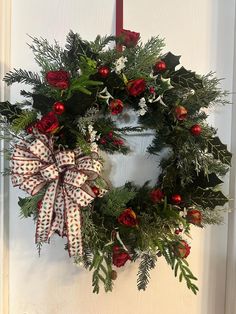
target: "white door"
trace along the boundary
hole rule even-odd
[[[64,250],[64,240],[55,237],[49,245],[44,245],[39,259],[34,243],[34,226],[31,220],[20,220],[17,202],[18,196],[23,194],[17,190],[10,188],[9,227],[9,248],[5,237],[5,246],[2,254],[8,262],[4,264],[5,274],[1,290],[6,292],[2,293],[1,306],[5,308],[3,314],[138,314],[223,314],[225,298],[227,238],[227,218],[223,226],[209,228],[205,231],[193,230],[192,250],[189,261],[193,271],[199,279],[198,284],[201,292],[195,296],[175,279],[172,272],[161,258],[152,274],[152,278],[146,293],[138,292],[136,288],[137,265],[131,265],[120,270],[113,293],[94,295],[91,291],[91,274],[84,270],[74,266]],[[177,55],[182,55],[181,61],[184,66],[203,74],[212,70],[225,79],[222,83],[224,88],[231,90],[233,73],[234,0],[169,0],[161,1],[155,0],[143,1],[126,0],[124,4],[124,27],[141,33],[142,39],[147,40],[149,36],[159,34],[166,39],[166,51],[170,50]],[[5,14],[6,22],[0,32],[5,32],[6,36],[0,39],[10,50],[10,68],[37,70],[32,54],[26,44],[30,39],[26,34],[38,37],[42,36],[50,41],[56,39],[63,44],[66,34],[70,29],[80,33],[83,38],[92,40],[99,33],[103,35],[114,33],[115,23],[115,0],[40,0],[0,0],[0,4],[6,8]],[[230,144],[231,134],[231,105],[211,113],[210,122],[219,129],[219,134],[225,143]],[[21,100],[19,93],[22,86],[13,86],[10,91],[12,103]],[[144,141],[138,148],[141,152],[145,145]],[[3,57],[7,63],[7,51]],[[11,38],[11,45],[6,44]],[[122,180],[117,175],[116,180]],[[9,270],[9,281],[7,276]]]

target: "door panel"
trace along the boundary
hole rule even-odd
[[[133,312],[143,314],[171,314],[175,313],[190,314],[224,314],[224,302],[227,236],[227,222],[222,226],[209,228],[204,231],[193,229],[192,251],[188,261],[199,280],[200,293],[196,297],[174,278],[173,273],[161,258],[152,274],[152,278],[146,293],[138,292],[136,288],[137,264],[119,270],[114,291],[108,294],[101,292],[98,296],[91,293],[91,274],[81,268],[75,267],[64,249],[64,240],[54,237],[49,245],[44,245],[39,259],[34,244],[35,227],[30,219],[20,220],[17,200],[23,193],[11,187],[10,192],[10,261],[9,298],[10,314],[129,314]],[[141,33],[143,40],[147,40],[152,35],[159,34],[167,39],[165,51],[170,50],[177,55],[182,55],[182,65],[204,74],[210,70],[216,71],[219,76],[226,78],[222,85],[229,90],[232,85],[234,0],[219,1],[203,0],[195,1],[191,0],[141,1],[126,0],[124,6],[124,27]],[[41,36],[51,41],[55,38],[63,45],[67,32],[71,29],[80,33],[83,38],[92,39],[99,33],[103,35],[114,32],[114,17],[115,0],[97,0],[76,1],[54,0],[48,1],[12,0],[11,49],[11,67],[33,70],[37,70],[32,54],[25,43],[30,41],[26,34],[37,37]],[[134,162],[137,169],[143,165],[143,154],[150,138],[140,140],[132,136],[130,139],[135,151],[134,155],[127,160],[118,156],[110,157],[113,168],[111,178],[116,186],[123,182],[123,172],[129,171],[136,182],[142,182],[152,174],[152,160],[147,159],[147,168],[144,173],[137,173],[131,166]],[[229,106],[211,114],[210,121],[217,127],[223,141],[230,144],[230,123],[231,107]],[[11,101],[20,101],[19,92],[22,86],[12,86],[11,91]]]

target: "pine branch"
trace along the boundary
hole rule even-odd
[[[188,289],[189,289],[195,294],[197,294],[198,288],[198,287],[192,282],[197,280],[197,278],[193,275],[188,266],[188,261],[187,263],[186,259],[182,259],[176,256],[172,248],[166,246],[164,251],[163,249],[162,254],[165,258],[167,262],[171,267],[174,271],[175,276],[176,278],[179,274],[179,280],[180,282],[184,279],[186,282]]]
[[[108,256],[110,255],[106,256],[107,253],[103,252],[104,253],[100,252],[97,251],[94,255],[94,257],[92,263],[90,267],[90,270],[94,269],[92,280],[93,292],[98,294],[100,289],[100,285],[101,281],[104,285],[105,292],[112,291],[113,284],[112,282],[111,275],[112,269],[111,262],[111,258]]]
[[[11,128],[16,134],[23,130],[33,122],[36,120],[37,116],[37,112],[35,111],[23,110],[19,116],[12,121]]]
[[[115,37],[113,36],[107,36],[101,37],[99,34],[94,41],[95,42],[90,42],[90,46],[92,50],[94,53],[98,53],[102,51],[109,43],[115,40]]]
[[[143,253],[141,256],[141,261],[139,267],[137,282],[138,290],[146,290],[148,284],[150,279],[150,273],[149,275],[150,270],[154,269],[156,264],[157,258],[157,256],[153,254],[147,253]]]
[[[29,36],[32,40],[33,44],[29,45],[29,46],[32,50],[35,56],[35,60],[44,71],[45,72],[52,70],[56,70],[59,69],[64,68],[64,65],[62,59],[63,54],[63,50],[55,40],[54,45],[50,44],[47,39],[41,38],[37,38]]]
[[[198,288],[193,282],[194,281],[198,280],[197,279],[192,273],[189,268],[188,265],[187,261],[179,258],[176,258],[175,263],[172,268],[173,270],[174,268],[175,277],[177,277],[179,271],[179,281],[181,282],[183,278],[185,280],[188,288],[189,289],[195,294],[197,294]]]
[[[5,76],[3,80],[8,84],[6,85],[11,85],[16,82],[19,83],[23,83],[31,85],[42,85],[42,82],[40,77],[37,73],[20,69],[15,69],[12,71],[8,72]]]

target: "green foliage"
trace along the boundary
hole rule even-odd
[[[45,193],[45,189],[42,189],[40,192],[33,196],[23,198],[19,197],[18,205],[20,206],[20,216],[23,218],[33,217],[33,219],[36,219],[37,217],[38,211],[37,204],[43,197]]]
[[[203,226],[210,225],[222,225],[224,221],[224,219],[222,215],[222,209],[216,208],[213,210],[206,210],[202,211],[202,220]]]
[[[150,253],[143,253],[141,256],[141,261],[139,266],[137,282],[137,286],[139,290],[146,290],[148,284],[150,279],[150,273],[149,275],[150,270],[154,269],[156,264],[157,258],[156,254]]]
[[[29,44],[29,46],[33,52],[35,57],[35,60],[38,64],[43,70],[43,72],[52,71],[64,68],[63,60],[62,59],[63,55],[63,51],[59,44],[55,40],[54,44],[50,44],[47,39],[41,38],[37,38],[29,36],[32,40],[33,44]]]
[[[90,272],[93,268],[92,284],[94,293],[99,293],[100,287],[100,283],[101,281],[104,285],[105,292],[112,291],[112,289],[113,285],[111,276],[112,272],[111,255],[109,251],[109,247],[107,246],[105,252],[96,251],[94,254],[93,260],[90,267]]]
[[[16,134],[23,130],[33,122],[35,121],[37,117],[37,113],[36,111],[22,110],[21,114],[16,118],[12,121],[11,128]]]
[[[104,215],[110,215],[108,216],[118,217],[121,212],[126,208],[126,204],[132,199],[135,197],[136,193],[134,190],[129,190],[128,188],[122,187],[120,188],[114,188],[110,191],[104,196],[100,205],[100,208]]]
[[[81,149],[86,155],[91,154],[91,148],[89,144],[82,135],[83,134],[76,134],[77,138],[76,136],[76,146],[80,147]]]
[[[115,41],[115,36],[106,36],[102,37],[99,35],[95,38],[94,42],[90,42],[90,46],[92,51],[97,54],[101,52],[110,42]]]
[[[189,268],[189,265],[186,259],[180,259],[182,258],[176,256],[173,250],[170,246],[167,246],[162,252],[162,254],[168,263],[174,271],[175,277],[179,277],[180,282],[184,279],[186,282],[188,289],[189,289],[195,294],[197,294],[198,288],[193,282],[197,280],[197,279],[192,273]]]
[[[83,221],[82,235],[85,247],[93,248],[97,248],[99,245],[99,240],[100,242],[99,235],[99,230],[97,230],[96,226],[94,223],[92,216],[92,209],[89,207],[85,207],[87,208],[83,208],[81,212]]]
[[[72,32],[74,31],[70,31],[66,39],[66,48],[63,53],[63,61],[65,65],[65,68],[71,71],[73,77],[77,75],[78,68],[79,70],[81,57],[96,58],[96,54],[92,51],[88,42],[82,40],[79,34],[75,33]]]

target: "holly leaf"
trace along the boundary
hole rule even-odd
[[[167,69],[174,70],[176,66],[180,63],[179,60],[181,56],[176,56],[170,52],[168,52],[163,58],[162,56],[162,61],[164,61],[166,63]]]
[[[211,187],[215,187],[218,185],[223,183],[223,181],[219,179],[215,173],[211,173],[206,176],[202,171],[201,173],[197,174],[196,172],[196,176],[193,180],[193,183],[191,187],[196,186],[194,187],[198,186],[204,189]]]
[[[173,73],[172,77],[172,81],[182,86],[187,88],[198,89],[203,88],[203,86],[202,79],[198,78],[196,75],[196,73],[185,69],[186,68],[182,67],[181,68]]]
[[[76,115],[84,115],[88,108],[90,108],[92,103],[94,103],[96,99],[96,90],[90,91],[88,92],[90,93],[85,93],[78,90],[79,91],[74,91],[72,96],[66,101],[65,102],[65,109],[68,114],[73,116]]]
[[[8,101],[4,102],[0,102],[0,115],[5,116],[8,122],[10,122],[10,123],[21,114],[22,110],[17,105],[13,105],[9,102]]]
[[[158,93],[159,95],[163,95],[165,91],[166,91],[173,88],[172,84],[171,86],[170,78],[166,79],[165,80],[162,76],[160,80],[158,83]]]
[[[211,189],[209,189],[205,190],[201,188],[197,188],[195,192],[191,195],[191,200],[195,203],[203,207],[204,208],[209,208],[213,209],[217,206],[223,206],[228,202],[228,198],[220,191],[215,191]]]
[[[41,94],[32,94],[33,102],[33,108],[34,108],[38,110],[43,114],[44,114],[50,111],[52,107],[55,100],[51,98],[49,98]]]
[[[214,158],[220,160],[221,162],[230,166],[231,165],[231,161],[232,155],[227,149],[227,146],[220,141],[219,137],[214,137],[209,139],[208,140],[208,152],[212,154]]]

